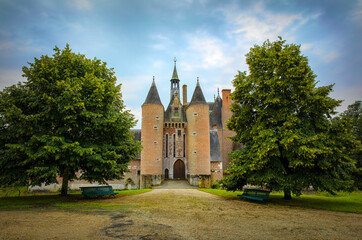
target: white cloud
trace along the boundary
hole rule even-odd
[[[91,0],[68,0],[68,4],[75,7],[79,10],[84,11],[92,10],[93,8],[93,4],[92,6]]]
[[[144,75],[137,75],[139,76],[135,76],[129,77],[130,76],[122,77],[118,77],[117,75],[117,84],[122,84],[121,88],[122,96],[123,94],[123,99],[127,99],[128,101],[137,100],[139,99],[139,93],[143,90],[150,87],[150,85],[152,82],[152,77],[150,80],[150,76]]]
[[[194,55],[196,61],[193,62],[193,66],[198,67],[205,69],[213,68],[218,67],[222,67],[228,64],[232,61],[232,58],[226,54],[224,50],[225,48],[224,43],[219,39],[206,33],[202,32],[196,32],[198,33],[186,36],[188,46],[187,48],[190,52],[190,54]],[[190,69],[191,65],[188,66]]]
[[[359,0],[355,9],[353,12],[352,17],[359,25],[362,25],[362,0]]]
[[[329,52],[329,53],[324,55],[322,58],[326,64],[327,63],[328,63],[334,60],[339,57],[339,55],[337,51],[331,51],[333,52]]]
[[[165,50],[169,49],[172,44],[172,41],[167,37],[161,34],[156,34],[158,35],[151,35],[150,38],[152,41],[151,47],[155,49],[156,50]]]
[[[152,69],[162,69],[164,67],[165,63],[166,62],[159,60],[155,60],[157,61],[154,61],[152,65]]]
[[[306,24],[309,20],[317,18],[319,14],[304,16],[301,13],[295,14],[275,13],[265,9],[262,2],[257,2],[250,10],[242,11],[237,7],[233,8],[229,7],[221,10],[232,27],[230,31],[231,36],[236,35],[242,37],[242,43],[248,42],[260,44],[267,39],[273,40],[277,38],[277,36],[283,36],[294,41],[294,32],[298,30],[301,26]]]
[[[358,100],[362,100],[361,94],[362,90],[362,85],[360,85],[348,87],[342,85],[340,86],[336,84],[335,88],[334,86],[334,90],[330,95],[331,97],[336,99],[339,100],[343,100],[340,107],[337,107],[338,114],[346,110],[349,104],[350,105],[354,103],[354,102]]]
[[[127,105],[126,109],[129,110],[130,110],[130,112],[134,115],[136,120],[137,120],[137,123],[135,127],[133,128],[137,129],[141,129],[142,112],[141,107],[142,106],[136,107],[138,108],[128,107]]]
[[[303,52],[308,50],[312,48],[313,45],[311,44],[301,44],[300,50]]]
[[[26,80],[26,78],[22,77],[23,72],[19,69],[0,69],[0,90],[5,89],[3,88],[19,83],[17,82],[22,82]]]

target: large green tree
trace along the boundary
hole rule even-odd
[[[348,106],[346,111],[344,111],[341,115],[341,119],[339,120],[344,120],[348,122],[349,126],[357,140],[358,140],[360,144],[362,141],[362,101],[358,100],[359,101],[356,101],[352,104]],[[354,174],[355,185],[360,189],[362,189],[362,156],[361,143],[358,148],[356,150],[352,155],[355,161],[356,165],[356,172]]]
[[[133,134],[130,130],[136,123],[133,115],[125,109],[120,90],[122,85],[116,85],[116,79],[113,69],[108,69],[105,62],[97,59],[90,60],[83,55],[73,53],[67,44],[63,51],[55,46],[53,56],[42,55],[39,59],[35,57],[34,62],[23,68],[23,75],[28,80],[4,89],[0,94],[0,185],[6,186],[13,185],[37,185],[43,183],[55,183],[58,175],[63,178],[61,194],[67,196],[68,181],[77,178],[75,173],[82,172],[79,178],[93,182],[106,183],[105,181],[113,179],[121,179],[130,161],[134,159],[140,150],[140,144],[133,140]]]
[[[333,191],[348,188],[353,182],[350,176],[355,167],[347,152],[357,146],[349,130],[340,122],[331,121],[334,110],[341,102],[327,96],[332,90],[332,85],[317,87],[316,76],[310,68],[307,58],[301,54],[300,46],[292,44],[287,44],[280,38],[274,42],[267,41],[261,46],[255,45],[246,56],[246,62],[249,66],[249,74],[240,71],[233,81],[235,90],[231,95],[233,102],[231,108],[233,114],[227,125],[229,129],[236,133],[232,140],[243,144],[244,147],[231,153],[232,163],[228,169],[229,175],[224,181],[227,189],[232,190],[242,189],[244,185],[249,184],[256,185],[278,191],[284,191],[284,199],[291,199],[291,193],[299,195],[303,189],[312,186],[317,190]]]

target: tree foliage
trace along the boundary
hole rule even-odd
[[[352,175],[354,175],[355,186],[359,188],[361,191],[362,187],[362,152],[361,148],[362,136],[362,102],[359,100],[348,106],[347,110],[342,113],[341,115],[341,119],[348,122],[349,126],[357,140],[359,141],[359,148],[357,148],[355,152],[353,152],[352,156],[355,161],[356,165],[356,172]]]
[[[224,183],[229,190],[241,189],[246,183],[268,188],[276,191],[283,190],[285,199],[291,199],[291,193],[299,195],[302,189],[312,186],[317,190],[333,191],[348,188],[353,182],[350,177],[350,173],[354,170],[354,165],[347,152],[355,148],[356,144],[349,130],[340,122],[331,121],[334,109],[342,102],[328,97],[333,85],[317,87],[316,76],[310,68],[307,58],[301,54],[299,45],[287,44],[280,37],[278,41],[272,42],[267,41],[261,46],[255,45],[246,56],[246,62],[249,66],[249,74],[240,71],[233,81],[235,90],[231,95],[233,102],[231,108],[233,115],[227,124],[228,128],[236,133],[233,141],[241,143],[245,146],[231,153],[232,165],[228,168],[229,176],[225,178]]]
[[[140,150],[140,144],[133,140],[133,134],[129,129],[136,124],[133,115],[125,109],[120,90],[122,85],[116,85],[116,78],[112,69],[108,69],[105,62],[97,59],[90,60],[83,55],[73,53],[68,44],[63,51],[55,46],[53,57],[44,55],[23,67],[23,75],[28,81],[4,89],[0,94],[0,185],[37,185],[43,183],[55,183],[57,176],[63,177],[62,196],[67,194],[68,181],[76,178],[75,172],[81,171],[80,179],[101,183],[113,179],[120,179],[127,170],[128,163],[135,158]]]

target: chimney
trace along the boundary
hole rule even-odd
[[[187,85],[183,85],[183,106],[187,106]]]
[[[229,106],[231,105],[231,101],[230,96],[231,90],[229,89],[223,89],[222,92],[222,96],[223,106]]]

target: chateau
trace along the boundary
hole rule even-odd
[[[226,122],[231,116],[230,106],[231,102],[230,95],[231,91],[227,89],[222,90],[222,96],[218,93],[213,102],[206,102],[198,78],[191,100],[187,101],[187,85],[182,85],[182,100],[181,102],[180,80],[177,72],[175,60],[173,73],[170,82],[170,101],[166,109],[160,99],[154,78],[147,96],[142,106],[142,123],[141,130],[137,129],[133,130],[135,140],[141,141],[143,149],[139,156],[131,162],[128,167],[129,171],[125,175],[123,180],[106,181],[115,189],[126,189],[149,188],[161,184],[166,179],[187,179],[190,185],[209,188],[214,181],[222,179],[223,173],[230,161],[228,153],[233,150],[233,143],[228,137],[234,136],[232,131],[226,129]],[[58,177],[58,184],[34,186],[32,190],[59,190],[62,179]],[[99,185],[80,180],[75,180],[69,183],[69,188],[78,190],[80,186]]]
[[[141,140],[143,148],[140,157],[130,164],[131,173],[126,174],[125,178],[129,175],[135,177],[135,170],[139,168],[137,172],[137,179],[133,179],[133,183],[139,183],[139,188],[147,188],[161,184],[164,179],[187,179],[190,185],[208,187],[215,181],[223,178],[223,173],[230,161],[228,154],[232,149],[233,145],[229,137],[233,135],[232,131],[227,130],[225,122],[231,117],[230,104],[231,106],[230,90],[222,90],[222,96],[218,94],[213,102],[206,102],[198,78],[191,100],[187,100],[187,85],[182,85],[182,100],[181,102],[180,80],[177,72],[175,59],[174,69],[170,82],[170,101],[166,109],[160,99],[154,78],[147,96],[142,106],[142,130],[135,130],[136,139]]]

